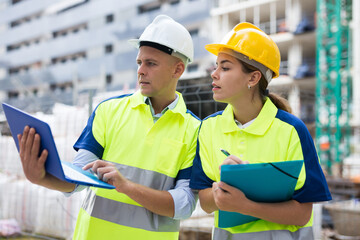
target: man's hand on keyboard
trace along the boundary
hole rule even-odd
[[[90,163],[84,166],[83,170],[93,169],[91,170],[98,175],[96,176],[103,181],[108,183],[116,187],[117,192],[125,193],[126,191],[130,186],[128,186],[130,182],[130,181],[123,176],[118,170],[115,166],[115,165],[109,162],[101,160],[97,160],[95,161]]]

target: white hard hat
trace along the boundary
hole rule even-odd
[[[160,15],[155,18],[151,24],[147,26],[142,34],[139,39],[131,39],[128,41],[138,48],[143,45],[151,46],[159,49],[181,59],[185,64],[193,61],[194,50],[193,45],[192,39],[190,34],[186,28],[168,16],[164,15]],[[160,46],[168,47],[164,49]]]

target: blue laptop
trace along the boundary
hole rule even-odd
[[[48,155],[45,166],[47,172],[61,180],[77,184],[96,187],[110,189],[114,189],[114,186],[100,180],[94,175],[68,162],[60,160],[53,136],[50,127],[47,123],[40,120],[16,108],[5,103],[2,104],[9,127],[17,148],[19,151],[19,143],[17,137],[18,134],[22,134],[25,126],[28,126],[34,128],[41,138],[41,143],[40,152],[44,149],[48,149]]]

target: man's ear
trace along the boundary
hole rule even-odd
[[[173,78],[179,79],[185,70],[185,65],[182,61],[178,61],[175,65],[174,71]]]
[[[253,87],[257,85],[260,80],[262,75],[260,71],[255,71],[251,73],[251,77],[248,84],[251,87]]]

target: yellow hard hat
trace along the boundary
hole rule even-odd
[[[237,25],[223,38],[220,44],[209,44],[205,46],[206,50],[216,55],[224,49],[229,49],[234,51],[240,53],[248,58],[248,60],[252,60],[257,62],[263,65],[269,69],[273,72],[273,76],[269,78],[280,76],[279,75],[280,59],[280,53],[278,48],[275,42],[265,33],[262,30],[250,23],[244,22]]]

